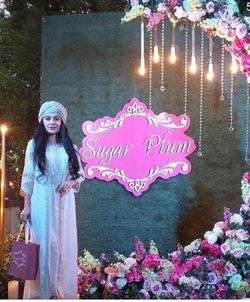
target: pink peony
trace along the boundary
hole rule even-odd
[[[235,32],[237,37],[241,39],[245,37],[247,33],[247,28],[245,24],[243,23],[239,24],[236,26]]]
[[[226,227],[226,225],[224,221],[220,221],[216,223],[215,223],[214,227],[218,227],[219,228],[223,231],[225,231]]]

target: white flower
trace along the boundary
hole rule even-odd
[[[125,278],[119,278],[116,280],[116,284],[118,289],[122,289],[127,283],[127,279]]]
[[[217,242],[218,237],[217,236],[214,232],[210,231],[208,231],[204,234],[204,238],[208,241],[209,244],[213,244]]]
[[[178,19],[185,18],[187,15],[188,14],[184,11],[182,6],[177,6],[176,5],[174,14]]]
[[[216,226],[213,228],[213,230],[214,234],[218,237],[222,237],[223,236],[223,232],[222,229]]]
[[[230,219],[230,224],[234,224],[243,225],[243,219],[241,215],[236,213],[237,214],[233,214]]]

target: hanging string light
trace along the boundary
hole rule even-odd
[[[140,64],[139,73],[142,77],[145,73],[145,65],[144,48],[144,17],[142,14],[141,19],[141,55]]]
[[[192,28],[192,53],[191,57],[190,72],[194,74],[196,73],[197,69],[196,61],[195,50],[195,30],[196,26],[195,23],[193,23]]]
[[[249,116],[250,98],[249,91],[250,85],[247,80],[247,88],[246,86],[247,91],[246,96],[247,94],[246,101],[246,129],[245,146],[245,162],[249,165],[250,165],[250,161],[249,142],[249,122],[250,116]]]
[[[185,63],[184,80],[184,113],[187,114],[187,109],[188,91],[188,21],[186,21],[185,26]]]
[[[201,45],[200,64],[200,98],[199,117],[199,128],[198,147],[198,151],[197,155],[200,157],[202,157],[202,141],[203,115],[203,91],[204,73],[204,33],[201,29]]]
[[[161,22],[162,26],[161,37],[161,76],[160,89],[162,92],[165,91],[164,78],[164,59],[165,55],[164,57],[165,47],[165,24],[164,17]]]
[[[234,131],[233,122],[233,109],[234,93],[234,73],[231,68],[230,88],[230,122],[229,131],[232,132]]]
[[[153,54],[152,49],[152,29],[150,30],[149,47],[149,108],[151,111],[152,107],[152,58]]]
[[[221,51],[221,85],[220,100],[223,101],[224,99],[224,69],[225,53],[225,43],[224,38],[222,38]]]
[[[214,77],[213,66],[213,49],[212,45],[213,45],[212,39],[212,35],[210,33],[209,38],[209,64],[208,68],[207,79],[210,81],[212,81]]]
[[[154,63],[158,63],[160,60],[158,46],[158,37],[157,32],[157,28],[156,24],[153,28],[153,32],[154,44],[153,59]]]
[[[170,59],[169,57],[170,62],[174,64],[176,61],[175,43],[176,31],[176,23],[174,22],[172,22],[172,42],[171,46]]]
[[[237,73],[238,69],[238,65],[235,57],[232,55],[231,60],[231,70],[235,75]]]

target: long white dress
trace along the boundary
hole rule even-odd
[[[24,168],[21,185],[21,193],[31,195],[31,242],[40,244],[39,267],[36,280],[30,280],[25,282],[24,295],[24,299],[38,298],[41,299],[48,299],[52,296],[58,294],[63,298],[68,299],[76,299],[77,293],[77,257],[78,253],[77,240],[76,214],[75,209],[75,198],[74,193],[78,192],[80,188],[80,184],[84,179],[82,166],[78,156],[80,168],[79,172],[80,176],[77,180],[78,184],[76,189],[71,189],[69,193],[65,195],[61,198],[57,190],[58,186],[65,180],[71,179],[68,168],[68,156],[62,144],[54,144],[48,143],[46,149],[46,176],[39,177],[41,173],[37,165],[35,165],[33,160],[34,148],[34,142],[32,138],[28,143],[26,151]]]

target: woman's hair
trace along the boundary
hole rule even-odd
[[[69,157],[69,172],[73,179],[75,179],[79,177],[79,163],[77,158],[76,151],[73,146],[72,140],[70,138],[68,134],[68,130],[62,120],[60,130],[57,134],[56,138],[58,142],[62,143]],[[44,126],[43,119],[39,124],[34,136],[35,147],[34,148],[34,160],[42,174],[43,176],[45,173],[45,155],[46,147],[49,135],[46,130]]]

